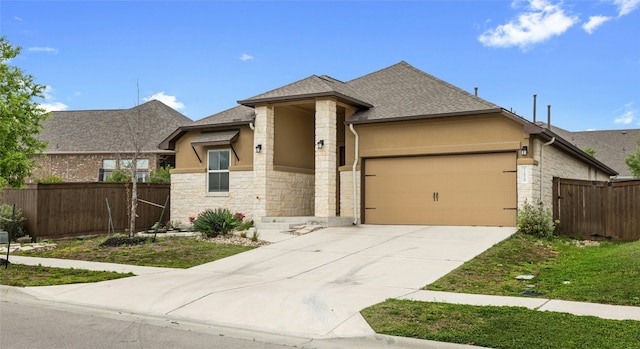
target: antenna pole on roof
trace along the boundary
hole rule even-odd
[[[536,121],[536,107],[537,101],[536,103],[537,98],[537,94],[534,94],[533,97],[533,123],[537,122]]]
[[[551,129],[551,105],[548,105],[547,108],[547,128],[550,129]]]
[[[478,87],[474,87],[474,92],[475,96],[478,96]]]

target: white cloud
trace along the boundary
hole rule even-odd
[[[164,92],[159,92],[154,94],[147,98],[144,98],[144,101],[157,100],[176,110],[180,110],[184,108],[184,104],[181,102],[179,102],[175,96],[166,95]]]
[[[13,19],[17,21],[21,21],[20,22],[24,20],[20,17],[16,16],[14,16]]]
[[[505,24],[500,25],[494,29],[488,30],[479,36],[478,40],[486,46],[493,47],[510,47],[517,46],[524,49],[534,44],[542,42],[563,33],[578,22],[578,17],[565,14],[565,12],[560,3],[554,4],[548,0],[527,0],[528,5],[525,11],[520,13],[517,17]],[[515,0],[511,5],[518,6],[522,1]]]
[[[590,16],[588,21],[587,22],[583,24],[582,28],[589,34],[591,34],[600,26],[611,19],[611,17],[605,16],[598,15],[594,16]]]
[[[47,85],[42,93],[44,101],[44,103],[40,103],[39,106],[44,109],[48,112],[53,111],[60,111],[68,109],[68,105],[61,102],[56,101],[56,99],[53,94],[54,90],[52,87]]]
[[[248,54],[244,53],[243,53],[240,58],[240,60],[245,61],[252,60],[254,57]]]
[[[41,52],[45,53],[58,54],[59,50],[54,48],[48,47],[32,47],[28,48],[29,53],[30,52]]]
[[[638,112],[638,110],[634,109],[633,106],[633,102],[628,102],[630,103],[625,104],[623,108],[622,109],[622,114],[617,117],[614,119],[614,123],[619,124],[627,125],[633,123],[635,119],[636,121],[636,116]]]
[[[618,7],[618,17],[623,16],[628,14],[640,7],[640,0],[613,0],[614,4]]]
[[[65,104],[61,102],[54,102],[50,103],[43,103],[39,104],[40,107],[44,109],[48,112],[55,111],[60,111],[67,110],[68,106]]]

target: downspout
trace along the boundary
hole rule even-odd
[[[255,131],[255,127],[253,122],[252,122],[248,124],[250,125],[249,126],[252,131]]]
[[[359,154],[359,137],[358,133],[354,130],[353,124],[350,124],[349,127],[350,131],[354,134],[355,138],[354,143],[355,141],[354,161],[352,167],[352,177],[353,193],[352,191],[353,197],[353,212],[354,218],[353,225],[357,225],[358,220],[357,199],[357,189],[356,191],[357,180],[356,171],[358,162]]]
[[[543,144],[540,149],[540,173],[539,194],[539,202],[542,203],[542,187],[544,171],[543,170],[543,161],[544,147],[550,145],[554,143],[556,139],[555,137],[551,137],[553,138],[548,142]]]

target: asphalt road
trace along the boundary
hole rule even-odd
[[[256,349],[286,348],[291,346],[267,343],[258,339],[232,337],[223,330],[200,325],[184,324],[174,321],[140,317],[128,314],[112,313],[48,303],[11,301],[3,300],[0,304],[0,348],[5,349],[27,348],[31,349],[46,348],[84,349],[89,348],[99,349],[114,348],[221,348]],[[249,332],[242,335],[248,338]]]

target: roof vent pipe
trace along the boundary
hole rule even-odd
[[[533,123],[536,123],[536,106],[537,94],[534,94],[533,97]]]
[[[550,131],[551,127],[551,105],[548,105],[547,108],[547,127]]]
[[[478,87],[474,87],[474,92],[475,96],[478,96]]]

